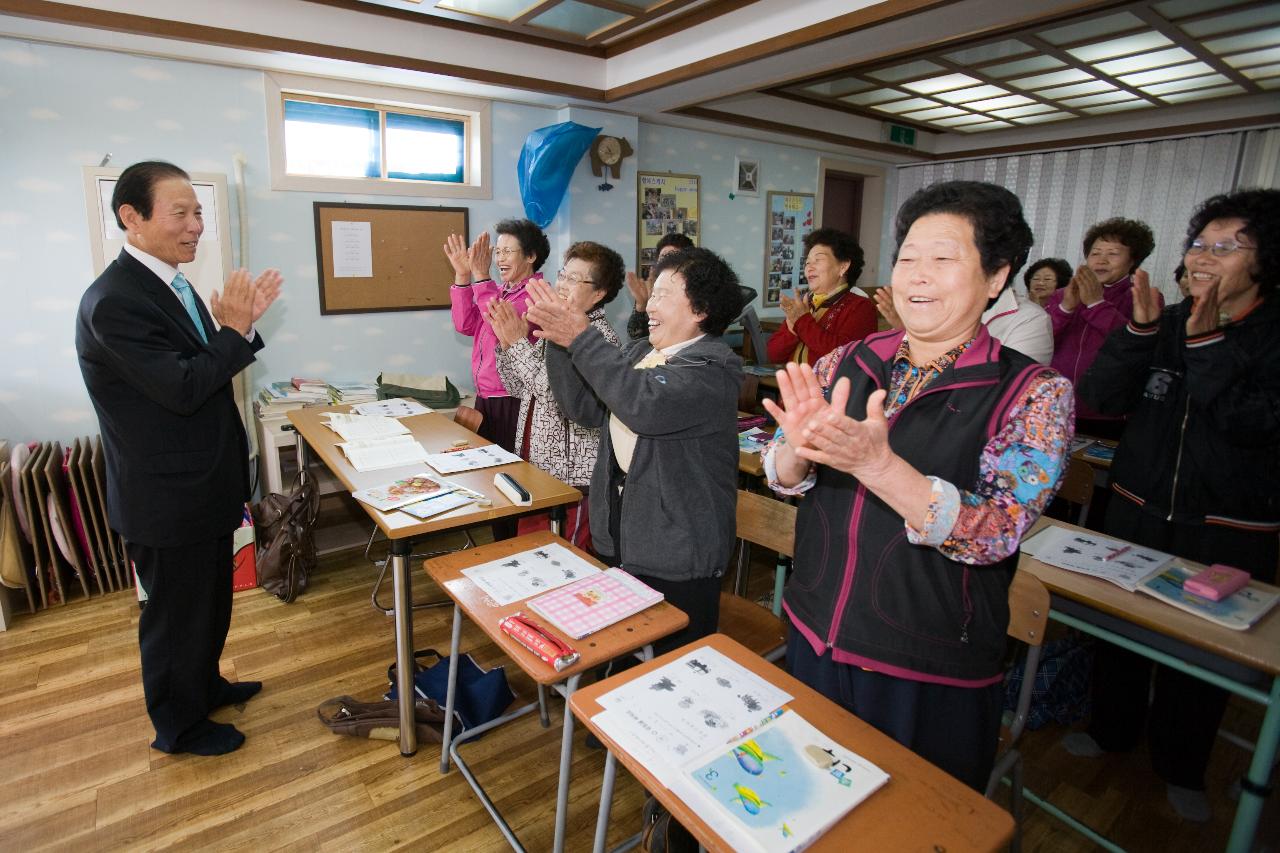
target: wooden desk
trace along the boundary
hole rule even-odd
[[[1004,848],[1013,835],[1013,817],[989,800],[728,637],[716,634],[578,691],[568,701],[574,713],[608,748],[594,850],[604,851],[616,759],[686,827],[708,851],[730,851],[723,840],[696,814],[655,778],[650,771],[611,741],[591,720],[603,709],[598,700],[602,694],[704,645],[712,647],[796,697],[787,706],[842,745],[887,771],[891,779],[806,849],[813,851],[898,850],[992,851]]]
[[[1267,783],[1280,741],[1280,615],[1274,610],[1247,631],[1234,631],[1185,612],[1144,594],[1129,592],[1105,580],[1054,567],[1022,553],[1018,568],[1039,578],[1051,592],[1051,618],[1206,681],[1263,705],[1266,710],[1247,777],[1255,787],[1244,784],[1227,851],[1250,850],[1264,801],[1258,793]],[[1081,529],[1063,522],[1040,519],[1028,536],[1050,523],[1069,529]],[[1253,678],[1245,678],[1239,667],[1252,671]],[[1269,692],[1256,686],[1269,682]],[[1193,561],[1179,559],[1183,563],[1194,567]]]
[[[566,698],[555,818],[554,851],[560,853],[564,847],[568,791],[572,752],[573,719],[568,702],[574,696],[581,675],[611,660],[643,648],[645,661],[652,657],[652,643],[686,627],[689,616],[665,601],[582,639],[573,641],[534,613],[533,619],[578,651],[581,658],[573,666],[558,672],[497,627],[500,620],[524,608],[525,601],[500,606],[462,573],[464,569],[556,542],[603,569],[605,565],[552,533],[543,531],[428,560],[425,564],[426,573],[455,601],[450,655],[449,684],[440,772],[447,773],[450,755],[514,849],[522,849],[516,837],[456,750],[462,742],[539,708],[544,727],[548,725],[544,687],[556,685]],[[453,701],[463,613],[539,686],[539,700],[452,739]]]
[[[413,706],[412,606],[411,581],[408,564],[414,538],[511,516],[561,507],[579,500],[580,492],[524,461],[445,477],[486,496],[492,502],[488,508],[473,504],[423,521],[397,511],[383,513],[365,504],[359,504],[390,541],[400,725],[399,745],[403,756],[413,755],[417,748]],[[425,463],[358,473],[336,445],[342,440],[320,417],[327,411],[347,412],[351,406],[305,408],[287,413],[301,440],[297,444],[299,469],[305,467],[307,447],[313,449],[327,468],[351,491],[376,486],[429,468]],[[441,414],[433,413],[400,419],[428,452],[440,452],[461,438],[478,445],[489,443]],[[492,483],[496,472],[507,472],[529,491],[533,498],[531,506],[515,506]],[[553,525],[560,523],[553,511]]]

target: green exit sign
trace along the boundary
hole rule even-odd
[[[889,123],[891,124],[887,124],[889,142],[909,147],[915,147],[916,141],[916,130],[913,128]]]

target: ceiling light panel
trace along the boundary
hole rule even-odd
[[[1280,64],[1272,64],[1270,65],[1258,66],[1246,69],[1242,73],[1247,77],[1257,80],[1274,76],[1280,73]]]
[[[1006,78],[1064,67],[1065,63],[1051,56],[1043,55],[1036,57],[989,66],[982,69],[983,73],[991,77]]]
[[[935,63],[923,60],[919,60],[902,65],[866,72],[873,78],[887,82],[893,82],[941,72],[946,70]]]
[[[1127,85],[1140,86],[1155,83],[1161,83],[1186,77],[1192,77],[1213,72],[1216,70],[1204,62],[1193,62],[1142,72],[1120,76],[1119,80]]]
[[[1159,32],[1147,32],[1140,34],[1067,49],[1069,54],[1084,62],[1092,62],[1144,52],[1171,45],[1172,41]]]
[[[962,132],[968,133],[971,132],[980,132],[997,129],[1012,127],[1010,123],[1002,121],[986,121],[969,125],[963,125],[957,128]]]
[[[946,54],[946,59],[957,64],[966,66],[975,65],[1033,52],[1033,48],[1015,39],[1008,39]]]
[[[1009,96],[963,103],[966,108],[984,111],[991,111],[1025,105],[1034,103],[1032,99],[1022,95],[1013,95]]]
[[[973,86],[981,82],[977,79],[964,74],[956,73],[904,83],[902,87],[918,93],[927,94]]]
[[[896,114],[916,110],[931,108],[939,106],[938,102],[923,98],[910,98],[910,99],[877,105],[872,107],[874,110]]]
[[[876,89],[871,91],[854,94],[842,97],[838,100],[860,106],[868,106],[879,103],[900,99],[904,97],[904,93],[893,89]]]
[[[1092,75],[1083,70],[1074,68],[1061,71],[1024,78],[1012,81],[1012,85],[1025,90],[1030,90],[1081,82],[1095,79]]]
[[[992,115],[1001,118],[1020,118],[1037,114],[1042,113],[1057,111],[1057,107],[1052,105],[1036,103],[1029,105],[1004,109],[994,110],[989,113]]]
[[[986,123],[991,119],[987,116],[976,114],[950,118],[946,118],[935,120],[931,123],[935,125],[954,128],[969,124],[980,123]]]
[[[1183,31],[1195,38],[1202,38],[1220,33],[1251,29],[1256,29],[1280,23],[1280,4],[1272,3],[1268,5],[1179,24]]]
[[[1280,47],[1223,57],[1226,63],[1237,68],[1242,68],[1271,63],[1280,62]]]
[[[839,97],[849,94],[860,92],[872,88],[874,84],[855,78],[841,78],[841,79],[812,84],[800,90],[805,93],[826,97]]]
[[[1156,3],[1154,8],[1163,16],[1170,19],[1175,19],[1205,12],[1223,10],[1228,7],[1240,5],[1246,0],[1165,0],[1165,2]]]
[[[1152,95],[1163,95],[1171,92],[1186,91],[1230,83],[1226,76],[1219,74],[1211,74],[1202,76],[1182,79],[1163,83],[1158,83],[1140,87],[1143,92]]]
[[[1115,91],[1116,87],[1106,81],[1095,80],[1082,83],[1042,90],[1037,91],[1037,95],[1043,98],[1055,100],[1102,92]]]
[[[1116,103],[1093,107],[1085,108],[1084,112],[1091,114],[1102,114],[1125,111],[1150,107],[1154,106],[1150,101],[1136,99],[1131,101]]]
[[[564,0],[530,20],[530,25],[571,33],[584,37],[631,19],[631,16],[600,7],[589,5],[578,0]]]
[[[1213,40],[1205,41],[1204,46],[1215,53],[1219,54],[1270,47],[1280,46],[1280,27],[1269,28]]]
[[[991,85],[982,85],[936,94],[937,98],[948,103],[963,103],[983,99],[989,99],[1001,96],[1007,96],[1011,94],[1005,89]]]
[[[1019,118],[1015,120],[1017,124],[1024,125],[1035,124],[1056,121],[1064,119],[1073,118],[1073,114],[1066,112],[1053,112]]]
[[[1079,23],[1040,32],[1039,36],[1053,45],[1062,45],[1080,41],[1095,39],[1137,29],[1145,30],[1150,28],[1142,20],[1127,12],[1123,12],[1098,18],[1093,18]]]
[[[1176,47],[1170,49],[1096,63],[1094,67],[1103,74],[1114,75],[1131,73],[1193,60],[1194,56],[1183,48]]]
[[[1179,103],[1210,98],[1224,97],[1243,93],[1244,89],[1237,85],[1226,86],[1187,92],[1173,93],[1162,96],[1161,100],[1171,103]]]
[[[1135,97],[1132,93],[1120,91],[1111,92],[1062,100],[1062,105],[1073,108],[1080,108],[1102,104],[1131,100]]]
[[[445,9],[496,18],[508,21],[517,17],[531,6],[530,0],[440,0],[435,5]]]
[[[900,118],[916,121],[933,121],[937,119],[969,114],[964,110],[954,107],[949,106],[902,114]]]

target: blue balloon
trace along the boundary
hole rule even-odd
[[[517,165],[519,186],[525,211],[528,218],[542,228],[547,228],[555,216],[576,166],[602,128],[591,128],[570,121],[537,129],[530,133],[523,146]]]

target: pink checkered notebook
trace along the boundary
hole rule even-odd
[[[600,574],[587,577],[529,600],[528,607],[545,618],[573,639],[579,639],[639,612],[663,600],[663,595],[619,568],[611,568]]]

